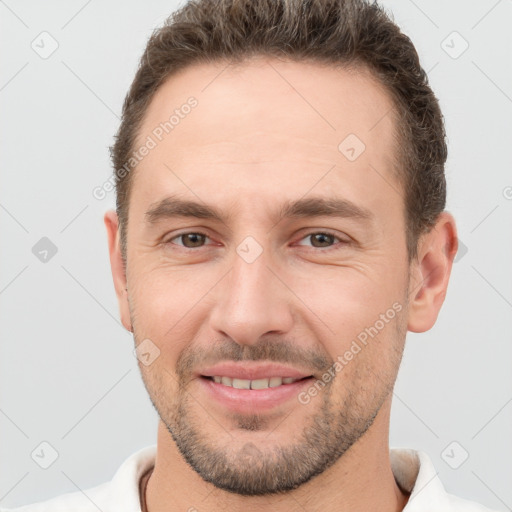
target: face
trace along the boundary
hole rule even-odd
[[[394,122],[389,113],[393,106],[387,94],[366,72],[329,68],[314,64],[255,59],[235,67],[220,63],[190,67],[162,84],[147,111],[136,146],[143,146],[151,137],[156,143],[136,168],[129,209],[126,304],[121,306],[126,324],[132,323],[135,340],[149,355],[139,366],[150,398],[185,460],[206,480],[223,489],[246,495],[262,495],[293,489],[333,465],[353,445],[361,441],[392,391],[402,354],[407,328],[409,274],[402,189],[394,176]],[[176,109],[179,120],[158,140],[162,125]]]

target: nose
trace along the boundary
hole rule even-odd
[[[239,254],[234,254],[232,269],[216,287],[215,303],[210,318],[211,326],[217,336],[227,336],[240,345],[251,345],[256,343],[260,337],[266,334],[285,334],[290,331],[293,324],[291,294],[279,277],[279,273],[270,265],[267,256],[268,250],[264,251],[255,261],[249,262],[245,261]]]

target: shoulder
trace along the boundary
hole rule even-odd
[[[109,492],[110,483],[104,483],[100,485],[83,491],[79,491],[68,493],[40,502],[11,509],[0,508],[0,512],[67,512],[71,511],[78,512],[98,512],[99,509],[104,510]]]
[[[410,494],[408,503],[403,510],[403,512],[447,512],[496,512],[478,503],[447,493],[429,456],[424,451],[400,448],[390,449],[390,458],[392,470],[397,483],[402,489]]]
[[[470,501],[456,496],[451,494],[447,494],[446,496],[449,507],[448,511],[459,512],[497,512],[496,510],[488,508],[476,502]]]
[[[68,493],[46,500],[12,509],[0,508],[0,512],[93,512],[118,510],[124,512],[140,512],[139,482],[142,475],[155,464],[156,445],[151,445],[137,451],[127,458],[118,469],[112,480],[88,489]]]

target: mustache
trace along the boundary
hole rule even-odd
[[[313,349],[306,349],[290,341],[274,337],[262,339],[253,345],[242,345],[230,339],[214,342],[206,347],[192,346],[186,347],[178,358],[176,368],[178,376],[183,383],[189,379],[197,368],[227,361],[261,361],[281,363],[307,370],[313,373],[326,371],[334,364],[334,360],[326,354]]]

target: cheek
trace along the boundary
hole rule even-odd
[[[403,323],[405,306],[402,299],[404,292],[400,287],[405,285],[397,277],[378,272],[374,273],[375,279],[371,276],[350,269],[338,268],[329,278],[311,277],[303,284],[296,282],[294,290],[308,307],[302,309],[309,320],[309,328],[314,332],[333,361],[339,361],[343,369],[338,365],[338,373],[349,373],[357,366],[373,369],[378,372],[393,366],[392,359],[397,348],[402,343],[399,326]]]
[[[131,289],[131,298],[138,337],[150,338],[162,348],[162,352],[169,351],[171,346],[173,353],[180,350],[193,339],[196,331],[200,326],[205,310],[211,302],[208,293],[218,279],[213,276],[211,271],[199,272],[195,269],[177,269],[156,268],[139,273]]]
[[[202,287],[200,278],[192,272],[176,269],[155,268],[150,270],[146,268],[137,275],[136,284],[133,289],[139,308],[145,312],[147,320],[155,321],[165,316],[169,322],[182,314],[190,307],[190,303],[201,291]]]
[[[351,411],[352,416],[363,416],[372,404],[377,405],[392,389],[397,375],[403,348],[403,339],[396,322],[400,322],[400,318],[396,317],[381,329],[375,329],[373,325],[361,330],[351,337],[340,337],[336,340],[332,339],[328,350],[334,362],[331,371],[334,375],[331,399],[334,407]]]
[[[372,324],[379,319],[379,315],[386,312],[397,301],[404,295],[400,283],[396,276],[391,276],[383,270],[378,269],[371,272],[357,270],[352,267],[340,267],[328,272],[309,273],[307,277],[290,276],[291,287],[296,295],[307,307],[304,311],[310,310],[312,315],[329,327],[328,332],[344,339],[355,335],[362,329]]]

